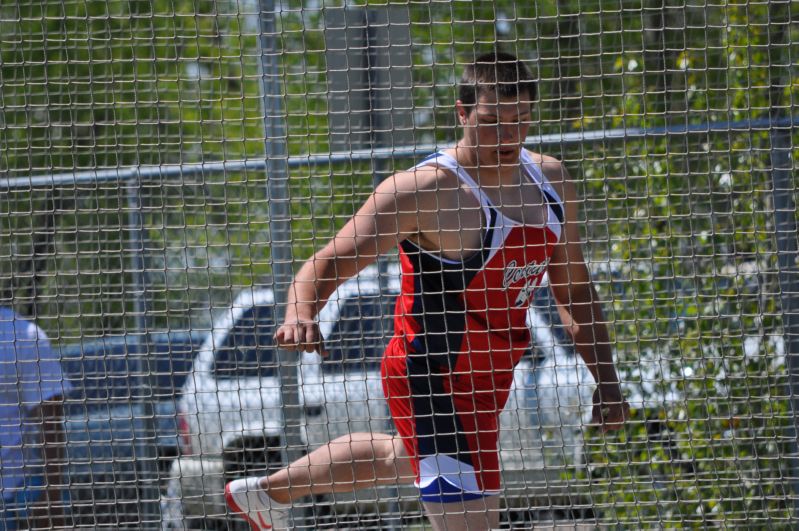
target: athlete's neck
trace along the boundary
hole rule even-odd
[[[520,181],[520,168],[521,162],[519,157],[510,162],[500,161],[496,152],[490,154],[494,160],[486,161],[481,156],[481,149],[476,146],[469,145],[466,139],[461,139],[456,145],[454,149],[456,159],[461,166],[468,171],[478,185],[482,187],[494,187],[518,185]],[[486,151],[485,155],[489,155],[489,151],[484,148],[482,151]]]

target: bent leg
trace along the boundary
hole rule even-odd
[[[401,483],[412,483],[415,479],[415,475],[400,438],[385,434],[357,433],[343,436],[334,440],[292,463],[287,467],[261,480],[260,486],[277,502],[286,503],[308,495],[338,492],[350,492],[364,488]]]
[[[462,502],[446,503],[423,502],[425,513],[435,531],[459,531],[463,530],[474,531],[486,531],[499,528],[499,496],[487,496],[482,498]]]

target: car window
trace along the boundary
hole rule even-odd
[[[276,352],[273,337],[275,327],[273,306],[256,306],[244,312],[241,318],[237,320],[231,331],[216,349],[214,368],[214,376],[218,379],[249,377],[274,377],[278,375],[278,369]]]
[[[395,296],[372,295],[347,298],[339,301],[339,316],[326,340],[326,345],[329,355],[322,363],[323,370],[327,373],[334,373],[349,371],[379,370],[383,352],[393,334],[393,320]]]

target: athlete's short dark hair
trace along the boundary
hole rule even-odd
[[[514,55],[506,52],[494,51],[479,55],[472,64],[466,65],[459,86],[459,99],[469,113],[481,95],[495,91],[498,98],[518,97],[526,93],[531,101],[535,99],[537,94],[537,87],[530,72],[523,62]]]

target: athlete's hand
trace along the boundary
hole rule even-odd
[[[613,430],[618,430],[622,428],[625,421],[629,418],[630,412],[630,405],[625,401],[618,383],[599,384],[593,394],[592,423],[598,425],[603,433]]]
[[[291,351],[318,352],[321,356],[325,357],[329,354],[325,348],[322,335],[318,325],[314,320],[288,319],[279,327],[274,335],[278,347]]]

